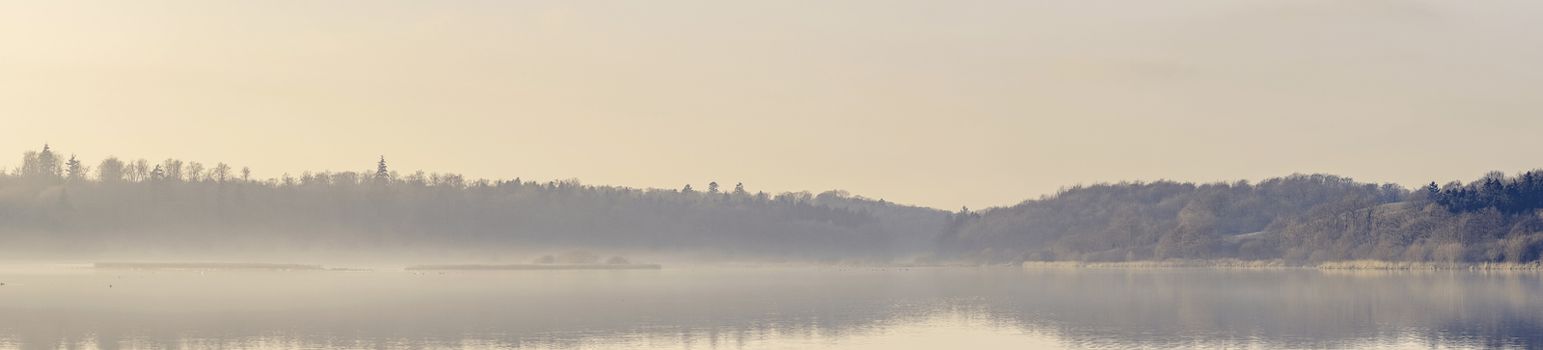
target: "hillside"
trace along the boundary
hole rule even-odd
[[[747,191],[743,185],[674,190],[585,185],[575,180],[538,182],[519,180],[470,180],[456,174],[414,172],[404,175],[390,169],[382,158],[371,171],[318,172],[258,180],[223,163],[210,166],[173,159],[157,162],[105,159],[92,168],[47,149],[26,154],[21,167],[0,177],[0,233],[12,243],[0,249],[39,255],[39,250],[74,256],[110,252],[196,253],[210,251],[329,253],[371,251],[488,251],[566,247],[673,252],[689,251],[738,256],[814,259],[857,258],[887,259],[930,253],[946,212],[847,195],[839,190],[823,193],[793,192],[774,194]]]
[[[535,250],[571,247],[662,252],[705,252],[726,256],[790,259],[896,261],[920,257],[979,262],[1060,261],[1129,261],[1179,259],[1283,260],[1289,262],[1360,260],[1471,262],[1531,262],[1543,251],[1543,173],[1491,174],[1470,183],[1433,184],[1413,191],[1391,184],[1364,183],[1332,175],[1294,175],[1250,183],[1129,182],[1075,187],[1012,206],[953,213],[855,196],[842,191],[767,193],[710,183],[702,188],[654,189],[586,185],[577,181],[469,180],[458,174],[393,171],[381,158],[370,171],[314,172],[258,180],[221,162],[212,166],[172,159],[157,162],[105,159],[91,167],[72,157],[68,161],[47,147],[24,155],[21,167],[0,175],[0,232],[9,242],[0,252],[85,256],[105,252],[285,252],[301,254],[332,254],[342,252],[445,252]]]
[[[1510,178],[1496,173],[1469,184],[1455,183],[1412,191],[1390,184],[1359,183],[1350,179],[1328,175],[1298,175],[1269,179],[1254,185],[1246,182],[1202,184],[1171,182],[1105,184],[1067,189],[1057,194],[1007,207],[953,214],[939,241],[944,254],[957,258],[995,262],[1045,260],[1104,261],[1231,258],[1248,260],[1279,259],[1295,262],[1367,259],[1413,261],[1489,262],[1525,262],[1538,260],[1543,244],[1543,226],[1538,209],[1542,208],[1543,176],[1530,171]]]

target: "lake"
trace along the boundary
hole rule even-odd
[[[1393,272],[1308,270],[921,268],[690,268],[669,266],[661,270],[591,271],[180,271],[94,270],[83,266],[31,266],[0,268],[0,348],[53,349],[223,348],[228,349],[354,348],[397,349],[479,348],[690,349],[964,349],[1265,348],[1357,348],[1390,349],[1543,347],[1543,283],[1538,272]]]

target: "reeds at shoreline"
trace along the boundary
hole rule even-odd
[[[1160,268],[1236,268],[1259,269],[1286,268],[1299,267],[1289,265],[1279,260],[1249,260],[1222,259],[1218,260],[1166,260],[1144,261],[1098,262],[1056,261],[1027,261],[1022,263],[1023,268],[1100,268],[1123,269]]]
[[[1216,260],[1168,260],[1146,261],[1102,262],[1056,261],[1027,261],[1022,263],[1023,268],[1097,268],[1120,269],[1177,268],[1253,269],[1284,269],[1291,268],[1329,270],[1431,270],[1522,271],[1543,271],[1543,263],[1536,262],[1526,263],[1497,263],[1491,262],[1479,263],[1422,262],[1367,260],[1333,261],[1314,264],[1306,263],[1294,264],[1279,260],[1249,260],[1220,259]]]
[[[1543,270],[1543,266],[1537,262],[1525,263],[1497,263],[1493,262],[1477,263],[1426,262],[1389,261],[1373,260],[1354,260],[1350,261],[1340,261],[1319,263],[1315,268],[1330,270],[1481,270],[1485,271],[1504,270],[1532,271]]]

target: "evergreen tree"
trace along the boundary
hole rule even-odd
[[[743,195],[747,194],[747,191],[746,191],[742,182],[736,184],[733,191],[734,195]]]
[[[73,153],[65,164],[66,173],[68,181],[83,181],[86,175],[85,170],[81,163]]]
[[[694,193],[695,191],[691,185],[687,184],[682,188],[681,192],[684,193]]]
[[[59,157],[53,153],[49,145],[45,144],[43,149],[39,154],[39,164],[42,175],[50,177],[59,177],[60,175]]]
[[[374,175],[376,180],[381,181],[388,180],[390,177],[390,173],[383,155],[378,159],[376,170]]]
[[[708,193],[715,194],[719,193],[719,186],[717,182],[714,181],[709,183],[708,188]]]

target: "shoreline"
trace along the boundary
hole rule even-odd
[[[1373,270],[1398,271],[1543,271],[1543,262],[1517,263],[1459,263],[1362,260],[1331,261],[1312,264],[1291,264],[1281,260],[1240,260],[1223,259],[1219,260],[1169,260],[1147,261],[1099,262],[1061,261],[1024,261],[1019,267],[1030,269],[1041,268],[1135,269],[1173,269],[1196,268],[1219,269],[1302,269],[1325,270]]]

